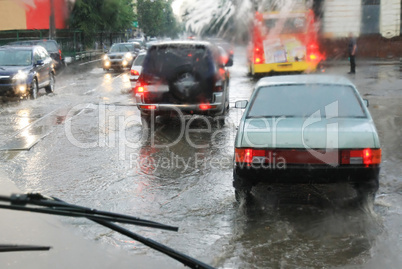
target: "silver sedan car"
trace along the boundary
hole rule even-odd
[[[379,175],[381,159],[381,151],[379,139],[376,129],[368,108],[368,101],[362,99],[354,85],[348,80],[342,77],[325,75],[296,75],[264,78],[259,81],[249,101],[236,101],[236,107],[245,109],[237,133],[235,141],[234,174],[233,185],[235,189],[236,198],[249,197],[252,192],[252,188],[258,185],[289,184],[314,184],[345,183],[350,184],[355,191],[357,200],[361,203],[373,200],[379,184]]]

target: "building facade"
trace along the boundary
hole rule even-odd
[[[70,0],[2,0],[0,3],[0,31],[13,30],[25,30],[48,29],[50,25],[51,5],[53,1],[54,10],[55,24],[56,29],[65,29],[67,25],[66,20],[68,19]]]
[[[346,37],[350,32],[357,36],[372,34],[379,34],[386,38],[390,38],[401,35],[401,0],[324,0],[322,8],[322,17],[321,26],[324,37],[332,38]]]

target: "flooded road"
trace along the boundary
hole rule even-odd
[[[249,99],[256,81],[246,76],[247,69],[244,49],[238,48],[235,54],[235,65],[231,67],[230,96],[231,107],[224,127],[220,128],[214,122],[210,125],[202,119],[187,121],[187,128],[183,128],[179,120],[159,118],[152,133],[142,130],[140,117],[131,93],[128,73],[106,72],[97,66],[74,66],[58,76],[55,93],[51,95],[42,95],[36,100],[21,101],[7,100],[0,105],[0,155],[1,167],[21,190],[37,192],[58,197],[68,202],[109,211],[119,212],[178,226],[179,233],[147,229],[142,227],[128,227],[133,231],[153,239],[219,268],[398,268],[402,260],[402,238],[400,233],[402,224],[402,92],[399,65],[358,65],[356,77],[349,77],[357,86],[362,96],[369,100],[371,112],[379,132],[383,153],[380,187],[373,209],[348,207],[322,206],[322,192],[312,189],[295,189],[292,193],[307,193],[318,200],[307,205],[295,199],[289,203],[271,204],[260,194],[252,205],[236,204],[232,184],[232,166],[234,138],[242,111],[233,108],[235,100]],[[146,247],[86,220],[62,218],[63,222],[75,226],[84,237],[121,248],[129,255],[146,255],[154,259],[170,259]],[[325,73],[345,75],[349,66],[340,64],[325,67]],[[348,191],[346,186],[339,186],[339,194]]]

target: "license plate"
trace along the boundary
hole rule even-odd
[[[150,85],[146,86],[148,92],[169,92],[169,88],[168,85]]]

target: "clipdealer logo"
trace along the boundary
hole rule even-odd
[[[174,129],[175,136],[168,139],[159,139],[156,128],[153,116],[148,129],[141,125],[141,120],[138,114],[134,113],[127,115],[119,115],[116,111],[116,106],[106,104],[103,102],[97,104],[90,103],[77,105],[70,109],[66,116],[64,128],[66,136],[70,143],[75,146],[83,149],[98,148],[118,148],[119,160],[127,160],[129,158],[129,150],[142,148],[145,144],[156,149],[163,149],[171,147],[185,140],[189,146],[197,150],[212,148],[220,149],[229,147],[225,139],[223,144],[221,137],[230,135],[234,137],[236,131],[235,124],[231,123],[229,118],[226,118],[227,128],[217,128],[213,127],[213,123],[217,123],[224,116],[217,116],[213,118],[201,115],[185,116],[178,108],[172,107],[172,111],[180,121],[178,127]],[[91,121],[82,128],[80,120],[75,118],[84,113],[91,114]],[[207,140],[197,139],[201,135],[205,135],[209,138]],[[87,126],[96,126],[96,131],[93,127],[89,132]],[[139,126],[140,128],[133,131],[132,126]],[[241,117],[240,110],[237,118]]]

